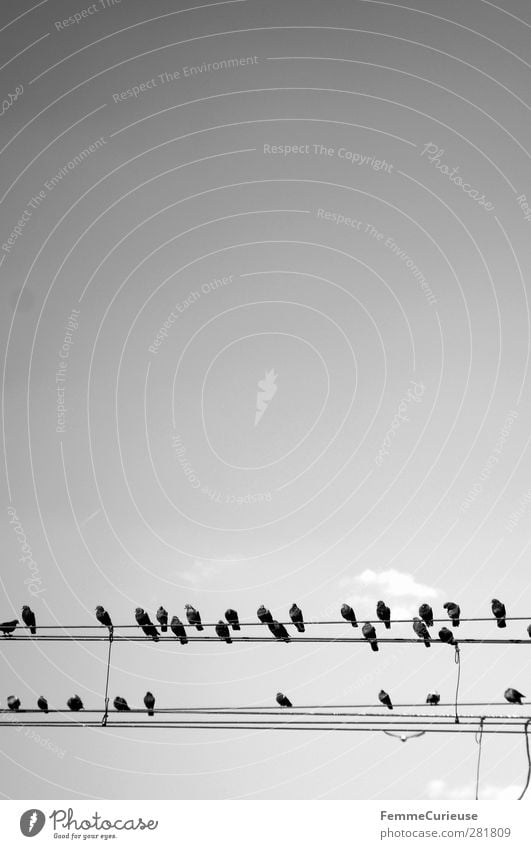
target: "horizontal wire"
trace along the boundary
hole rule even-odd
[[[387,707],[384,714],[382,707],[374,705],[374,709],[378,709],[377,713],[367,712],[314,710],[310,711],[294,708],[262,710],[245,709],[173,708],[149,708],[156,715],[186,715],[201,714],[207,716],[283,716],[287,718],[291,716],[303,716],[307,717],[320,716],[329,718],[338,716],[355,717],[362,717],[387,716]],[[0,715],[11,715],[14,721],[16,716],[32,714],[42,715],[43,713],[64,715],[69,713],[69,709],[58,709],[50,708],[46,711],[31,708],[18,710],[0,709]],[[497,720],[501,719],[509,721],[529,719],[529,715],[500,714],[475,714],[459,713],[460,718]],[[396,713],[398,706],[393,704],[394,716],[402,718],[428,718],[436,720],[450,718],[455,719],[455,713]],[[148,713],[148,708],[130,708],[126,711],[108,708],[107,714],[144,714]],[[103,708],[82,708],[81,714],[99,714],[103,713]]]
[[[381,727],[376,727],[363,723],[357,725],[344,725],[316,723],[304,725],[254,723],[246,725],[239,723],[202,723],[198,721],[189,723],[163,722],[146,721],[142,722],[117,722],[111,721],[107,723],[106,728],[136,728],[189,730],[193,729],[212,730],[218,728],[223,731],[230,730],[266,730],[311,731],[395,731],[401,733],[407,733],[421,730],[425,733],[477,733],[477,723],[462,724],[453,722],[449,722],[443,727],[430,724],[424,727],[410,723],[405,727],[394,722],[381,723]],[[89,722],[84,723],[68,722],[34,722],[13,724],[0,722],[0,727],[19,727],[102,728],[101,722]],[[483,730],[483,734],[521,734],[521,731],[512,727],[490,727],[486,723]]]
[[[231,635],[232,643],[243,642],[265,642],[270,644],[275,642],[342,643],[361,643],[366,644],[372,642],[362,637],[314,637],[289,635],[289,640],[273,637],[256,637],[236,636]],[[6,644],[21,641],[71,641],[75,642],[96,641],[108,641],[108,636],[97,636],[83,635],[79,636],[63,635],[24,635],[20,636],[0,638],[0,644]],[[531,646],[531,638],[524,639],[516,638],[457,638],[454,634],[455,642],[461,644],[523,644]],[[424,639],[400,637],[387,637],[377,636],[376,643],[424,643]],[[113,635],[113,641],[118,642],[155,642],[152,637],[143,636],[131,637]],[[226,640],[215,636],[187,636],[188,642],[226,642]],[[179,642],[179,637],[169,636],[160,636],[156,642],[167,641],[175,644]],[[451,645],[437,638],[430,638],[431,643],[442,643]]]

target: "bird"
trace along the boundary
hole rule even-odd
[[[362,634],[365,639],[370,641],[371,645],[371,649],[376,652],[379,650],[378,645],[376,638],[376,631],[374,627],[370,622],[366,622],[362,628]]]
[[[281,692],[277,692],[276,697],[277,702],[281,708],[285,707],[289,708],[293,707],[291,701]]]
[[[422,620],[428,627],[432,627],[434,623],[433,618],[433,610],[429,604],[424,603],[419,606],[419,615]]]
[[[517,690],[513,688],[507,688],[504,693],[504,697],[509,703],[514,704],[522,704],[522,700],[526,697]]]
[[[201,619],[200,614],[191,604],[185,605],[186,614],[188,621],[190,625],[195,625],[198,631],[202,631],[203,627],[201,623]]]
[[[391,614],[390,608],[381,600],[377,602],[376,613],[378,618],[385,623],[385,629],[391,629],[391,624],[390,620]]]
[[[225,618],[234,631],[239,631],[240,627],[238,615],[237,611],[229,608],[225,612]]]
[[[382,704],[388,707],[388,709],[393,709],[393,707],[390,696],[382,689],[379,693],[378,696],[379,699]]]
[[[291,619],[298,632],[305,632],[305,627],[303,619],[303,615],[301,610],[296,603],[293,603],[289,610],[289,615]]]
[[[506,628],[506,610],[505,606],[502,602],[497,599],[492,599],[491,605],[492,613],[496,617],[497,621],[497,626],[500,628]]]
[[[282,641],[289,642],[290,638],[288,633],[284,625],[275,620],[274,620],[268,625],[271,631],[277,640]]]
[[[188,641],[185,628],[178,616],[174,615],[171,621],[170,627],[175,636],[180,640],[181,644],[185,645]]]
[[[33,612],[28,605],[23,605],[21,614],[23,623],[29,628],[32,635],[36,635],[36,620],[34,612]]]
[[[257,616],[260,622],[267,624],[273,622],[273,618],[271,612],[262,604],[257,610]]]
[[[45,712],[46,714],[48,711],[48,702],[46,698],[42,696],[40,696],[37,701],[37,705],[40,710]]]
[[[228,625],[222,620],[219,620],[217,625],[215,626],[215,630],[220,640],[224,641],[228,644],[231,644],[232,642]]]
[[[455,641],[454,636],[451,630],[444,626],[439,630],[439,638],[442,642],[447,643],[450,645],[455,645]]]
[[[111,618],[109,614],[102,605],[98,605],[95,610],[96,617],[100,624],[108,628],[112,633],[113,629],[113,624]]]
[[[68,708],[72,711],[78,711],[84,709],[84,707],[81,699],[78,695],[74,695],[67,700],[67,704]]]
[[[10,711],[19,711],[21,704],[20,699],[13,695],[7,696],[7,705]]]
[[[161,605],[156,612],[156,617],[161,629],[163,633],[167,631],[168,624],[168,612]]]
[[[425,623],[417,617],[413,617],[413,629],[418,638],[424,641],[425,646],[429,648],[432,644],[430,642],[431,638]]]
[[[147,691],[144,697],[144,704],[147,710],[149,716],[153,716],[154,714],[155,698],[151,692]]]
[[[460,613],[461,613],[459,605],[454,602],[446,602],[443,606],[447,611],[448,616],[452,621],[453,627],[459,627],[460,623]]]
[[[426,702],[427,704],[434,705],[438,705],[440,701],[440,694],[436,692],[431,693],[431,692],[427,694]]]
[[[531,623],[527,628],[527,632],[530,638],[531,638]]]
[[[115,710],[120,711],[129,711],[130,709],[128,704],[126,700],[119,696],[115,696],[113,703]]]
[[[14,620],[0,623],[0,630],[3,632],[4,636],[8,636],[10,637],[15,630],[19,623],[19,619]]]
[[[357,628],[358,626],[354,610],[350,605],[344,603],[341,607],[341,614],[343,618],[351,623],[353,628]]]
[[[151,621],[149,616],[142,607],[137,607],[135,611],[135,618],[138,624],[142,629],[145,635],[151,637],[155,641],[159,641],[159,633]]]

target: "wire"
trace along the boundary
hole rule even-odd
[[[104,700],[104,713],[102,719],[102,726],[105,726],[107,723],[108,712],[109,698],[108,694],[111,658],[111,653],[113,641],[113,629],[112,626],[109,630],[108,641],[109,639],[109,645],[107,662],[106,677],[105,691]]]
[[[100,641],[108,641],[108,636],[38,635],[33,636],[25,635],[13,637],[6,637],[1,640],[3,645],[24,641],[38,642],[69,641],[77,642]],[[288,642],[299,643],[360,643],[367,644],[369,641],[362,637],[321,637],[297,636],[289,635]],[[531,639],[473,638],[459,638],[459,644],[523,644],[531,646]],[[179,643],[179,638],[171,636],[162,636],[156,641],[146,636],[131,637],[114,635],[114,642],[170,642],[174,644]],[[259,637],[231,636],[232,642],[256,643],[260,642],[272,644],[287,641],[273,637]],[[378,643],[424,644],[424,640],[416,638],[394,637],[388,638],[378,636]],[[226,641],[216,636],[190,636],[186,638],[189,643],[198,642],[209,642],[218,643]],[[434,644],[442,643],[441,639],[433,638],[429,641]]]
[[[458,702],[458,697],[460,681],[461,670],[460,655],[460,651],[459,646],[457,643],[455,646],[455,655],[454,660],[458,667],[457,672],[457,679],[455,697],[455,723],[458,724],[459,723]]]
[[[528,764],[528,768],[526,780],[525,785],[522,792],[518,798],[518,800],[522,800],[529,786],[530,781],[531,777],[531,758],[529,744],[528,729],[531,718],[526,721],[524,731],[525,735],[525,739],[526,753]]]
[[[479,788],[480,770],[480,766],[482,750],[482,743],[484,728],[484,724],[486,717],[482,716],[480,719],[480,726],[479,731],[476,735],[476,741],[479,747],[476,774],[476,778],[475,799],[479,801]]]

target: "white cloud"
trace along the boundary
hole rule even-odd
[[[440,594],[437,589],[417,582],[411,574],[392,569],[386,570],[379,573],[371,569],[367,569],[353,578],[345,578],[340,582],[340,586],[351,586],[355,583],[364,587],[374,587],[380,589],[382,597],[408,597],[419,600],[434,599]]]
[[[475,799],[475,784],[472,782],[462,785],[458,785],[451,787],[443,780],[437,779],[429,782],[427,786],[427,797],[431,799],[464,800],[471,800]],[[487,784],[483,785],[480,784],[479,793],[480,800],[513,800],[517,799],[523,788],[515,785],[499,786]]]

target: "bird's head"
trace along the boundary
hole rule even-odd
[[[104,611],[104,609],[102,605],[98,605],[97,607],[96,605],[95,612],[98,613],[103,613]]]
[[[30,611],[30,609],[28,605],[24,605],[22,608],[22,612],[24,613]]]
[[[192,609],[192,605],[188,604],[185,604],[185,610],[189,610]]]
[[[493,604],[499,605],[500,603],[501,602],[497,599],[495,598],[491,600],[491,604],[495,605]]]
[[[135,614],[137,615],[141,615],[144,614],[144,609],[140,607],[137,607],[135,610]]]

